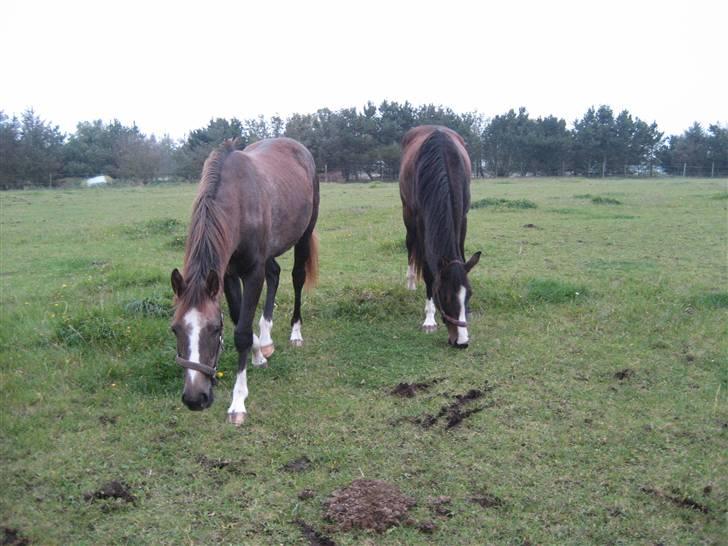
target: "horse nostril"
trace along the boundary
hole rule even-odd
[[[200,393],[199,402],[200,406],[205,407],[209,406],[208,405],[209,398],[207,394],[205,393]]]

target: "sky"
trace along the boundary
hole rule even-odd
[[[79,121],[118,119],[125,124],[136,123],[143,132],[177,139],[217,117],[236,118],[310,113],[324,107],[335,109],[389,101],[442,104],[458,112],[476,111],[490,117],[524,105],[532,117],[555,115],[571,123],[590,107],[605,104],[657,124],[667,134],[681,133],[694,122],[728,124],[728,2],[716,0],[509,1],[344,1],[157,1],[3,0],[0,7],[0,110],[15,115],[30,107],[42,118],[71,133]]]

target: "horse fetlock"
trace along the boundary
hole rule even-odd
[[[303,338],[301,332],[301,321],[297,321],[292,325],[292,329],[290,339],[291,345],[297,347],[301,347],[303,344]]]

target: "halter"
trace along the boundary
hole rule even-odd
[[[188,360],[183,358],[178,353],[175,358],[177,364],[184,368],[194,370],[200,372],[209,377],[214,385],[217,381],[216,376],[220,355],[223,349],[223,330],[222,326],[223,320],[223,315],[221,312],[221,329],[217,348],[213,358],[213,366],[211,366],[201,363]]]
[[[450,316],[444,312],[438,302],[438,306],[441,315],[444,321],[458,327],[467,327],[467,321],[461,321]],[[458,263],[464,265],[465,265],[465,261],[458,259],[453,259],[446,264],[442,269],[447,269],[450,265]]]

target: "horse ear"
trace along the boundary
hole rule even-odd
[[[182,295],[186,287],[186,285],[182,276],[176,267],[171,274],[171,284],[174,292],[178,297]]]
[[[208,273],[206,281],[206,288],[208,293],[211,298],[214,298],[217,294],[220,288],[219,277],[216,271],[212,270]]]
[[[469,273],[472,268],[478,263],[481,256],[481,251],[478,251],[466,262],[465,266],[465,270]]]

